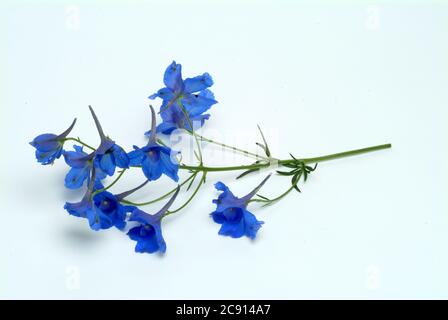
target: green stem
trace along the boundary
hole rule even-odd
[[[199,139],[194,130],[193,125],[189,116],[182,103],[180,97],[178,100],[178,103],[191,129],[191,131],[196,142],[197,147],[198,151],[198,155],[200,164],[201,167],[203,163],[201,146],[199,140]]]
[[[162,200],[174,193],[177,189],[177,187],[167,193],[161,196],[160,197],[150,201],[142,203],[137,203],[126,200],[122,200],[121,202],[129,205],[138,206],[144,206],[152,204]],[[184,185],[193,178],[196,174],[192,174],[191,176],[184,181],[178,186],[182,187]]]
[[[231,146],[225,144],[211,139],[205,137],[196,133],[196,136],[202,140],[222,147],[225,148],[238,152],[242,153],[245,156],[250,156],[256,158],[256,159],[269,160],[269,158],[250,152],[246,150]],[[193,134],[190,130],[186,130],[189,134]]]
[[[364,148],[358,149],[342,152],[328,155],[319,157],[300,159],[306,164],[319,163],[321,162],[333,160],[348,157],[377,151],[387,149],[389,149],[393,146],[390,144],[382,144],[384,145],[380,145]]]
[[[281,199],[287,195],[294,189],[294,185],[293,185],[280,195],[272,199],[252,199],[248,201],[249,203],[252,202],[262,202],[266,203],[266,205],[270,204],[277,201]]]
[[[338,153],[317,157],[310,158],[306,158],[294,160],[295,159],[279,160],[278,165],[290,164],[299,161],[305,164],[315,163],[353,156],[357,155],[391,148],[391,144],[384,144],[382,145],[374,146],[366,148],[359,149]],[[245,165],[238,166],[218,167],[195,166],[181,165],[180,164],[179,168],[185,170],[211,172],[230,171],[243,170],[260,169],[269,167],[272,163],[259,163],[261,164]]]
[[[188,205],[196,195],[200,188],[205,182],[207,172],[205,171],[204,171],[200,181],[199,182],[196,188],[188,200],[181,206],[175,210],[171,211],[167,211],[164,215],[164,217],[175,213],[180,211]]]
[[[97,150],[96,149],[80,140],[79,138],[67,137],[69,138],[65,138],[63,139],[64,143],[66,141],[73,141],[77,142],[93,151]]]
[[[98,190],[93,193],[94,195],[96,194],[107,190],[114,186],[123,175],[125,173],[126,169],[123,169],[119,174],[115,180],[110,184],[106,187],[102,189]]]

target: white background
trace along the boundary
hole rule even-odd
[[[14,1],[0,3],[0,100],[1,116],[0,199],[1,207],[0,298],[178,298],[182,299],[383,298],[448,298],[447,220],[447,136],[448,6],[436,2],[379,4],[350,2],[309,4],[296,1],[260,1],[128,2],[33,2]],[[219,227],[208,216],[215,206],[210,202],[217,194],[212,184],[220,178],[240,196],[252,189],[265,175],[234,181],[235,173],[209,174],[207,184],[186,210],[164,221],[163,229],[168,248],[165,256],[133,253],[135,243],[117,230],[90,232],[86,221],[68,215],[62,208],[65,201],[78,201],[83,193],[64,189],[63,181],[67,168],[62,159],[53,166],[39,166],[34,158],[34,151],[27,143],[42,132],[62,132],[76,115],[79,121],[73,133],[94,144],[99,142],[86,105],[93,104],[106,132],[129,151],[133,144],[144,144],[142,133],[149,128],[148,95],[161,87],[164,68],[174,59],[182,64],[185,77],[208,72],[215,78],[213,90],[219,103],[212,108],[206,127],[224,140],[253,150],[256,124],[262,125],[277,157],[287,158],[289,151],[301,158],[391,142],[391,150],[321,164],[299,194],[295,193],[273,206],[253,211],[265,224],[254,241],[217,236]],[[132,198],[137,201],[154,198],[175,185],[168,178],[152,183]],[[274,196],[288,187],[289,180],[276,176],[262,189],[264,195]],[[140,171],[125,177],[113,190],[121,192],[143,181]],[[241,158],[224,158],[208,147],[210,164],[249,163]]]

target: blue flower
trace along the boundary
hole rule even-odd
[[[90,185],[85,195],[81,201],[77,203],[66,203],[64,207],[70,214],[79,217],[85,218],[88,220],[90,228],[96,231],[115,227],[121,230],[125,227],[126,221],[127,213],[135,210],[135,207],[122,205],[121,201],[127,196],[144,186],[148,181],[144,183],[136,188],[124,193],[116,195],[106,191],[101,191],[104,187],[98,182],[88,184]]]
[[[30,143],[36,150],[35,155],[38,162],[44,165],[52,164],[57,159],[59,159],[63,152],[64,139],[66,138],[73,128],[76,122],[76,118],[72,123],[69,128],[59,135],[53,134],[42,134],[38,136]]]
[[[64,151],[63,153],[65,161],[71,168],[67,174],[65,178],[65,186],[70,189],[77,189],[81,187],[86,180],[89,181],[91,170],[93,166],[93,160],[94,154],[88,154],[84,152],[81,146],[73,145],[74,151]],[[107,175],[98,169],[96,173],[96,179],[99,180],[104,179]]]
[[[80,188],[90,175],[93,166],[96,168],[96,180],[103,180],[107,175],[111,176],[114,175],[116,167],[125,168],[129,168],[129,159],[127,153],[113,141],[104,135],[102,128],[92,108],[89,106],[91,112],[98,130],[101,140],[100,146],[96,150],[89,154],[83,151],[83,148],[79,146],[74,146],[74,151],[64,151],[63,153],[65,161],[71,168],[65,178],[65,186],[70,189],[75,189]]]
[[[177,128],[192,130],[190,123],[202,126],[209,117],[209,114],[204,114],[212,105],[217,103],[212,92],[206,88],[213,86],[213,81],[210,75],[207,73],[192,78],[182,79],[181,70],[181,65],[173,61],[166,70],[164,76],[164,81],[165,87],[149,97],[150,99],[161,98],[163,101],[160,112],[163,121],[157,128],[157,132],[168,134]],[[188,118],[184,115],[187,114]]]
[[[229,236],[233,238],[239,238],[243,236],[246,236],[252,239],[256,237],[257,232],[261,227],[264,222],[258,221],[254,215],[246,209],[249,201],[258,191],[264,184],[270,176],[269,174],[252,192],[241,198],[236,197],[233,194],[225,184],[221,182],[215,183],[215,188],[222,192],[214,202],[217,206],[216,210],[210,214],[211,216],[216,223],[222,224],[218,234],[225,236]]]
[[[94,162],[95,166],[105,173],[110,176],[114,175],[116,167],[123,168],[129,168],[129,159],[127,153],[118,145],[114,141],[109,138],[105,136],[99,121],[91,106],[89,106],[91,112],[101,139],[100,145],[94,153]]]
[[[157,252],[166,253],[166,244],[162,234],[161,225],[161,220],[178,195],[180,189],[178,187],[175,193],[164,207],[157,213],[153,215],[148,214],[136,208],[132,213],[129,220],[139,222],[141,224],[129,230],[128,235],[131,240],[137,241],[135,248],[135,252],[144,253],[153,253]]]
[[[148,180],[152,181],[160,178],[162,174],[164,174],[177,182],[179,180],[178,173],[179,165],[175,158],[172,156],[173,152],[170,148],[157,144],[156,139],[156,132],[155,128],[156,122],[154,109],[150,105],[152,117],[152,128],[148,143],[145,147],[141,148],[134,146],[135,150],[129,153],[130,165],[133,166],[141,166],[144,174]]]

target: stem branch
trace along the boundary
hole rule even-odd
[[[196,188],[190,197],[183,205],[176,209],[172,211],[167,211],[164,215],[164,217],[175,213],[180,211],[188,205],[196,195],[200,188],[205,182],[207,172],[205,171],[204,171],[200,181],[199,182]]]
[[[278,163],[280,165],[292,163],[300,161],[306,164],[316,163],[326,161],[352,156],[358,155],[362,154],[391,148],[391,144],[385,144],[381,145],[375,146],[359,149],[343,152],[318,157],[298,159],[297,160],[291,159],[283,160],[279,160]],[[211,172],[230,171],[243,170],[260,169],[269,167],[272,164],[268,163],[259,163],[261,164],[245,165],[238,166],[218,167],[194,166],[183,165],[179,165],[179,168],[185,170]]]
[[[115,180],[110,184],[106,187],[102,189],[95,191],[94,194],[96,194],[107,190],[114,186],[123,175],[125,173],[126,169],[123,169],[119,174]]]
[[[177,187],[167,193],[153,200],[146,202],[141,203],[137,203],[126,200],[122,200],[121,202],[129,205],[138,206],[144,206],[152,204],[162,200],[174,193],[177,189]],[[184,185],[193,178],[196,174],[197,173],[193,174],[179,185],[181,187]]]
[[[66,141],[74,141],[84,146],[93,151],[97,150],[96,149],[80,140],[79,138],[67,137],[69,138],[65,138],[63,139],[64,143]]]

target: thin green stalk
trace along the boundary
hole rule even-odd
[[[246,150],[231,146],[225,144],[211,139],[205,137],[196,133],[196,136],[202,140],[211,143],[234,151],[239,152],[246,156],[250,156],[256,158],[256,159],[269,160],[269,158],[250,152]],[[186,130],[189,134],[193,134],[190,130]]]
[[[64,143],[66,141],[73,141],[77,142],[93,151],[97,150],[96,149],[80,140],[79,138],[67,137],[69,138],[65,138],[63,139]]]
[[[317,163],[346,157],[358,155],[362,154],[391,148],[391,144],[384,144],[382,145],[374,146],[366,148],[359,149],[338,153],[318,157],[298,159],[296,160],[293,159],[279,160],[278,163],[280,165],[288,164],[298,162],[296,161],[302,162],[305,164]],[[195,171],[212,172],[228,171],[245,170],[260,169],[269,167],[272,164],[268,163],[259,163],[261,164],[245,165],[238,166],[218,167],[195,166],[181,165],[180,164],[179,169]]]
[[[248,201],[249,203],[252,202],[262,202],[266,204],[264,205],[267,205],[277,201],[283,198],[287,195],[292,191],[294,190],[294,185],[293,185],[280,195],[272,199],[252,199]]]
[[[152,204],[162,200],[174,193],[177,189],[177,187],[167,193],[161,196],[160,197],[150,201],[141,203],[137,203],[126,200],[125,200],[120,201],[125,204],[136,206],[144,206]],[[179,185],[181,187],[191,180],[197,173],[194,173],[188,178]]]
[[[172,211],[167,211],[164,215],[164,217],[175,213],[180,211],[188,205],[196,195],[200,188],[205,182],[207,172],[204,171],[200,181],[199,182],[196,188],[190,197],[183,205],[176,209]]]
[[[197,147],[198,151],[198,155],[200,164],[201,166],[203,162],[202,156],[202,152],[201,147],[198,136],[196,134],[193,127],[193,123],[192,123],[190,118],[183,105],[180,98],[178,99],[178,103],[189,125],[190,125],[191,131],[196,142]]]
[[[391,148],[393,146],[390,144],[382,144],[384,145],[379,145],[365,148],[347,151],[328,155],[319,157],[300,159],[306,164],[319,163],[324,161],[328,161],[343,158],[358,155],[371,152],[387,149]]]
[[[106,187],[102,189],[98,190],[93,193],[94,195],[96,194],[107,190],[114,186],[120,179],[123,175],[127,169],[123,169],[119,174],[115,180],[110,184]]]

